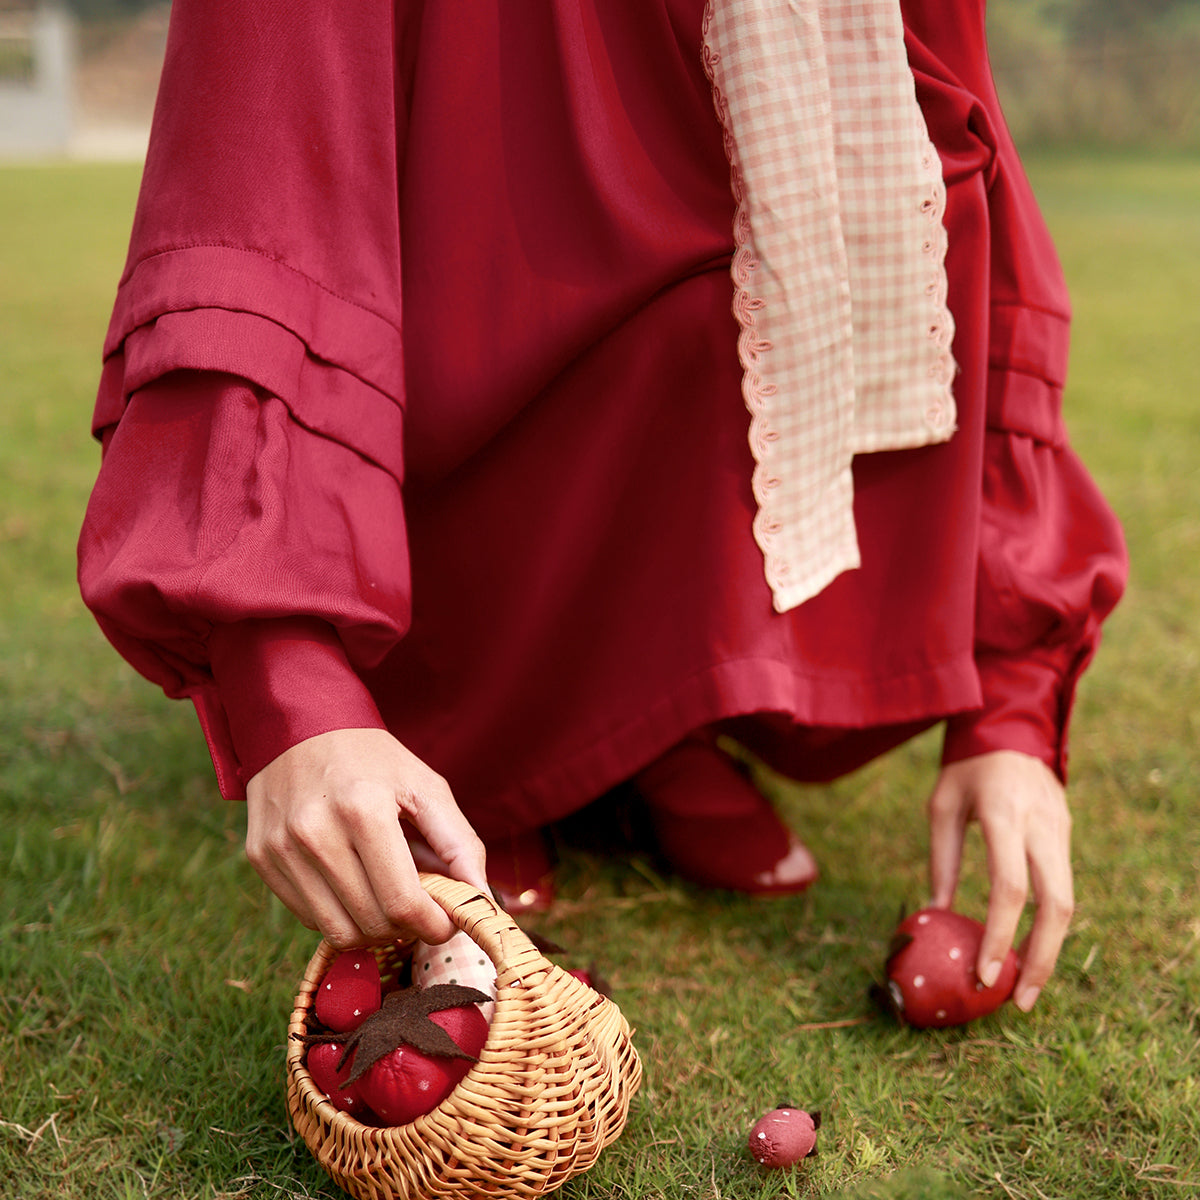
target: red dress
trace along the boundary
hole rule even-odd
[[[384,726],[446,777],[484,838],[543,824],[588,802],[699,727],[720,722],[794,778],[831,779],[945,718],[947,761],[998,748],[1022,749],[1064,772],[1066,727],[1076,682],[1122,589],[1127,564],[1117,522],[1067,444],[1060,413],[1069,312],[1058,262],[1000,115],[985,56],[982,0],[904,6],[918,95],[945,168],[959,429],[947,444],[857,458],[855,510],[864,564],[791,613],[775,613],[752,534],[751,460],[730,305],[733,202],[719,124],[700,55],[702,0],[566,1],[523,7],[518,23],[500,0],[460,6],[367,0],[296,17],[276,0],[205,6],[177,0],[145,180],[109,336],[94,426],[106,450],[80,541],[80,584],[108,637],[141,672],[197,707],[225,796],[295,741],[335,727]]]

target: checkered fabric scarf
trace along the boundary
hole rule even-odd
[[[860,564],[853,514],[852,455],[861,452],[904,448],[947,440],[954,430],[952,320],[946,305],[944,190],[938,159],[915,98],[898,0],[709,0],[704,25],[705,63],[722,123],[736,203],[733,277],[745,400],[750,411],[757,516],[753,528],[777,611],[786,611],[821,591],[837,575]]]

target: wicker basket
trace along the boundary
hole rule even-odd
[[[314,1085],[303,1063],[304,1048],[298,1037],[310,1031],[313,996],[336,952],[323,940],[309,964],[291,1016],[287,1054],[288,1110],[295,1129],[336,1182],[358,1200],[402,1200],[430,1197],[539,1197],[593,1165],[602,1149],[620,1134],[642,1072],[627,1023],[613,1003],[547,960],[507,915],[472,886],[437,875],[421,875],[422,884],[493,961],[497,969],[497,1000],[485,1048],[476,1064],[440,1106],[405,1126],[386,1128],[367,1126],[335,1108]],[[378,950],[382,972],[394,975],[407,956],[402,946]]]

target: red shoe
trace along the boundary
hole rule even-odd
[[[555,898],[553,861],[545,838],[539,829],[485,843],[488,882],[497,901],[509,914],[543,913],[549,910]],[[447,874],[449,869],[421,837],[406,825],[405,831],[413,858],[419,870]]]
[[[488,880],[498,900],[509,914],[544,913],[550,909],[556,896],[553,861],[547,840],[539,829],[486,842]]]
[[[733,761],[712,742],[696,736],[681,743],[634,777],[633,784],[646,802],[659,846],[668,863],[681,877],[704,886],[757,895],[783,895],[801,893],[816,881],[820,873],[811,852],[784,824],[771,805]]]

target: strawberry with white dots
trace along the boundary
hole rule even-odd
[[[799,1108],[784,1106],[767,1113],[758,1120],[749,1133],[748,1144],[751,1155],[762,1167],[779,1168],[791,1166],[816,1153],[817,1134],[821,1121],[820,1112],[809,1113]]]
[[[319,1021],[331,1031],[349,1034],[382,1005],[382,983],[377,961],[369,950],[358,949],[341,953],[331,963],[318,988],[314,1001],[314,1010]],[[338,1072],[337,1065],[343,1054],[343,1046],[334,1042],[311,1047],[307,1055],[306,1064],[316,1086],[339,1110],[361,1118],[366,1110],[356,1087],[344,1087],[347,1071]]]
[[[380,1008],[382,996],[381,977],[376,959],[371,951],[362,949],[343,952],[334,959],[320,984],[314,1003],[317,1018],[329,1029],[339,1033],[353,1031],[368,1016]]]
[[[349,1070],[344,1067],[339,1074],[338,1065],[343,1056],[344,1048],[340,1043],[324,1043],[310,1047],[307,1056],[306,1065],[314,1084],[337,1109],[361,1120],[368,1120],[370,1115],[356,1085],[345,1085]]]
[[[945,909],[925,908],[905,918],[895,931],[887,960],[887,1000],[898,1018],[917,1028],[937,1028],[960,1025],[993,1012],[1011,997],[1020,967],[1015,952],[1010,949],[995,983],[988,989],[978,979],[975,968],[985,927],[971,918]]]
[[[321,1026],[303,1037],[308,1046],[306,1064],[315,1086],[340,1110],[366,1124],[402,1125],[439,1105],[478,1059],[486,1042],[496,994],[496,969],[488,957],[462,930],[443,945],[414,944],[411,963],[412,986],[390,989],[385,999],[376,956],[370,950],[350,950],[335,956],[316,990],[313,1010]]]

